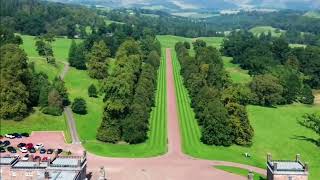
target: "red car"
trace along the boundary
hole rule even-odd
[[[44,162],[48,161],[48,157],[43,157],[42,160],[42,162]]]
[[[41,157],[39,156],[35,156],[34,159],[34,161],[41,160]]]
[[[25,144],[27,145],[25,146],[28,150],[34,148],[33,144],[31,143],[27,143],[29,144]]]

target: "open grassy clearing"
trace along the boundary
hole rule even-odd
[[[305,14],[303,15],[309,17],[314,18],[320,18],[320,11],[309,11]]]
[[[276,32],[276,28],[270,27],[272,26],[257,26],[255,27],[251,29],[250,28],[250,32],[254,33],[253,34],[258,36],[263,33],[267,34],[270,30],[272,36],[276,37],[280,37],[281,35],[281,34],[285,32],[284,30],[278,30],[281,32]]]
[[[224,66],[228,72],[234,84],[235,83],[249,83],[252,79],[253,78],[249,75],[247,70],[244,70],[236,64],[234,64],[231,62],[232,58],[230,57],[223,57]]]
[[[182,146],[185,153],[198,158],[222,160],[230,161],[253,165],[258,167],[265,168],[266,156],[267,153],[271,153],[275,159],[293,159],[296,153],[301,154],[304,161],[309,162],[311,169],[311,173],[310,180],[320,176],[320,157],[319,148],[313,143],[307,140],[313,140],[318,138],[316,134],[310,130],[298,125],[297,120],[302,117],[305,113],[320,111],[320,106],[307,106],[299,104],[295,105],[281,106],[277,108],[268,108],[256,106],[248,106],[247,109],[250,121],[255,131],[255,135],[253,141],[253,145],[250,147],[243,147],[234,145],[229,147],[210,146],[203,144],[200,140],[201,134],[201,130],[197,123],[193,110],[190,106],[190,99],[187,90],[184,86],[182,77],[180,75],[180,65],[173,52],[174,72],[177,98],[179,111],[181,132],[183,141]],[[243,154],[247,152],[253,157],[249,158],[245,158]]]
[[[300,47],[304,48],[308,45],[302,44],[290,44],[288,45],[292,48]]]
[[[68,127],[66,119],[64,115],[58,116],[44,115],[46,114],[41,113],[39,109],[38,108],[34,108],[34,112],[24,119],[20,121],[6,120],[0,120],[0,125],[1,123],[0,130],[1,134],[11,133],[15,132],[20,133],[26,132],[30,133],[33,131],[62,131],[65,133],[65,137],[67,141],[67,142],[71,142],[71,138]]]
[[[164,154],[167,150],[166,105],[166,100],[165,61],[163,57],[162,60],[158,76],[158,80],[156,100],[156,107],[154,107],[151,114],[150,123],[149,139],[144,143],[135,145],[121,144],[114,144],[104,143],[96,140],[96,136],[97,130],[101,123],[104,104],[102,100],[102,95],[98,98],[92,98],[88,97],[87,88],[93,83],[97,85],[99,84],[97,80],[94,80],[89,77],[86,71],[82,71],[71,68],[65,79],[66,85],[70,94],[70,98],[81,97],[86,100],[88,109],[88,114],[84,115],[80,115],[74,114],[79,135],[84,147],[90,152],[101,156],[124,157],[149,157]],[[110,69],[112,71],[114,60],[111,60]]]
[[[248,176],[249,171],[247,169],[237,168],[239,167],[223,166],[214,166],[215,168],[225,171],[235,174],[240,175],[246,177]],[[266,179],[263,175],[255,173],[254,174],[254,178],[252,179],[257,180],[266,180]]]

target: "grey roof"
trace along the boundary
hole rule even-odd
[[[59,172],[54,172],[50,173],[50,175],[51,179],[56,180],[72,180],[76,178],[78,174],[78,172],[71,172],[61,171],[57,171]]]
[[[47,167],[47,163],[42,162],[39,164],[38,162],[22,161],[18,161],[17,163],[13,165],[13,168],[45,168]]]
[[[302,171],[304,170],[304,166],[299,162],[291,161],[274,161],[270,163],[272,164],[270,165],[274,166],[274,163],[277,163],[277,170],[280,171]]]
[[[10,165],[17,159],[14,157],[0,157],[0,164],[3,165]]]
[[[81,159],[67,158],[56,158],[52,163],[52,165],[65,166],[78,166],[78,160],[79,160]]]

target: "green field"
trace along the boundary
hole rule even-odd
[[[76,97],[81,97],[86,100],[88,109],[88,114],[84,115],[73,114],[76,120],[77,130],[84,147],[90,152],[101,156],[124,157],[149,157],[164,154],[167,150],[166,105],[166,99],[165,62],[163,57],[158,76],[157,94],[156,101],[156,106],[151,113],[149,139],[144,143],[135,145],[121,144],[114,144],[104,143],[96,140],[96,136],[97,130],[100,125],[102,119],[103,107],[102,95],[98,98],[92,98],[88,97],[87,90],[91,83],[98,85],[98,81],[91,79],[88,75],[86,71],[81,71],[71,68],[65,79],[66,84],[72,100]],[[112,60],[110,65],[114,64],[114,60]]]
[[[311,11],[307,12],[304,16],[315,18],[320,18],[320,11]]]
[[[227,166],[214,166],[215,168],[225,171],[235,174],[240,175],[246,177],[248,176],[249,171],[246,169],[239,168],[235,167]],[[255,173],[254,174],[254,178],[252,179],[257,180],[266,180],[266,179],[263,175]]]
[[[290,44],[288,45],[292,48],[301,47],[305,48],[307,45],[303,44]]]
[[[276,30],[277,29],[270,26],[258,26],[256,27],[255,27],[251,29],[250,28],[250,32],[254,33],[253,34],[258,36],[263,33],[267,34],[270,30],[272,36],[275,37],[280,37],[282,33],[286,32],[283,30],[279,30],[281,31],[277,33]]]
[[[225,68],[229,74],[231,78],[233,83],[247,83],[251,81],[252,79],[253,78],[249,75],[247,70],[244,70],[239,67],[239,65],[235,64],[234,64],[231,62],[232,58],[230,57],[223,57],[224,65]]]
[[[30,133],[33,131],[62,131],[65,133],[65,137],[67,141],[67,142],[71,142],[71,138],[69,132],[68,126],[65,118],[64,115],[60,116],[56,116],[46,115],[42,113],[36,108],[35,108],[33,113],[24,119],[20,121],[6,120],[0,120],[0,125],[1,123],[0,130],[1,134],[12,133],[16,132],[19,133],[27,132]]]
[[[211,159],[237,162],[265,168],[266,154],[271,153],[275,159],[294,159],[297,153],[301,154],[303,161],[309,162],[311,169],[311,174],[310,179],[315,179],[320,176],[320,152],[318,146],[298,136],[304,136],[311,139],[316,139],[317,135],[312,131],[301,126],[296,121],[306,113],[320,111],[320,106],[308,106],[299,104],[284,106],[280,106],[276,108],[269,108],[257,106],[248,106],[247,109],[250,121],[255,131],[255,134],[252,147],[243,147],[234,145],[230,147],[209,146],[200,142],[201,131],[194,114],[193,110],[190,106],[190,100],[187,89],[183,86],[183,80],[180,74],[180,66],[175,53],[173,40],[165,38],[158,37],[164,47],[168,47],[173,49],[172,53],[173,59],[174,72],[176,91],[180,119],[180,124],[183,143],[182,146],[185,153],[194,157],[206,159]],[[245,158],[243,154],[247,152],[251,154],[251,158]],[[227,64],[226,69],[234,66]]]

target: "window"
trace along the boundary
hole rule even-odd
[[[11,175],[14,176],[16,176],[16,172],[14,171],[12,171]]]
[[[33,176],[33,175],[32,171],[27,171],[25,174],[25,176]]]

